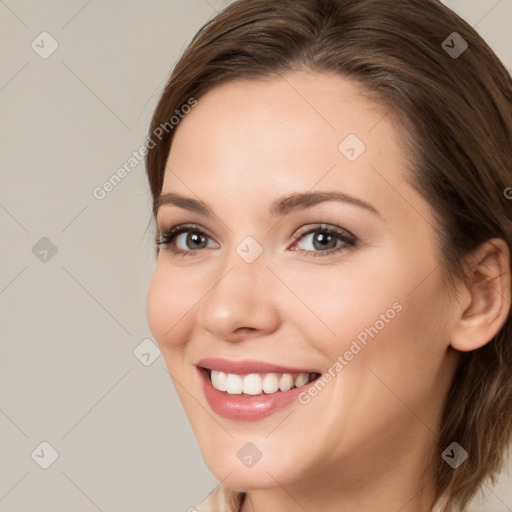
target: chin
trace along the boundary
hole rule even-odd
[[[210,451],[202,449],[203,459],[211,473],[228,488],[240,492],[273,488],[277,485],[287,485],[302,478],[304,473],[297,464],[297,460],[291,460],[282,456],[282,453],[273,451],[267,456],[261,454],[261,458],[251,460],[249,454],[258,457],[255,447],[248,440],[231,440],[230,447],[221,451],[217,446]],[[262,444],[255,440],[255,444]]]
[[[227,464],[220,467],[218,465],[208,466],[213,475],[229,489],[240,492],[269,489],[277,486],[276,481],[283,485],[288,484],[287,480],[283,475],[287,472],[282,468],[267,468],[263,466],[258,467],[261,461],[254,467],[250,468],[246,468],[241,465],[237,466]]]

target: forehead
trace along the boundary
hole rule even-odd
[[[232,81],[215,87],[199,100],[198,106],[181,122],[176,132],[171,153],[176,157],[175,149],[185,137],[188,143],[193,142],[203,150],[216,148],[226,153],[226,145],[234,157],[237,147],[243,147],[245,160],[257,153],[262,158],[260,143],[267,148],[265,152],[275,158],[279,154],[278,150],[296,149],[286,155],[290,158],[299,153],[298,143],[303,145],[313,143],[316,147],[323,140],[325,146],[336,147],[347,134],[355,134],[361,139],[368,140],[371,132],[385,115],[383,107],[369,100],[357,84],[337,75],[302,71],[289,73],[278,78]],[[395,135],[386,123],[382,123],[379,132],[379,138],[386,132],[388,140]],[[253,140],[253,151],[249,152]]]
[[[197,105],[180,123],[175,134],[168,161],[162,192],[177,191],[198,196],[207,203],[222,197],[243,209],[248,206],[241,198],[270,199],[274,196],[317,188],[338,190],[381,203],[397,200],[397,187],[404,187],[402,174],[408,172],[399,144],[400,131],[387,115],[384,107],[369,100],[358,85],[337,75],[308,72],[293,72],[278,78],[249,81],[233,81],[214,88],[199,100]],[[404,190],[403,194],[414,194],[413,190]]]

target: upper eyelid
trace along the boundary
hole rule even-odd
[[[295,237],[295,233],[302,234],[306,234],[311,231],[324,229],[330,231],[339,231],[355,237],[348,229],[336,225],[323,222],[324,223],[309,224],[296,229],[291,237]],[[195,231],[194,230],[203,232],[209,236],[214,237],[209,230],[200,224],[192,223],[185,223],[187,222],[173,225],[169,228],[160,228],[157,224],[157,232],[163,234],[168,233],[172,231],[185,230]]]
[[[215,238],[208,229],[203,226],[199,224],[193,223],[188,223],[184,223],[176,224],[168,228],[161,228],[157,226],[157,230],[158,234],[162,234],[164,235],[170,233],[171,231],[175,233],[179,231],[198,231],[203,233],[207,235],[212,238]]]
[[[316,231],[329,231],[340,238],[345,235],[353,239],[355,243],[359,238],[346,228],[325,222],[320,222],[322,223],[311,224],[303,226],[295,230],[291,236],[295,241],[295,243],[302,239],[306,235],[313,233]],[[194,223],[186,223],[176,224],[167,229],[162,229],[158,228],[157,239],[162,235],[165,236],[173,231],[173,241],[184,232],[191,231],[196,231],[205,235],[216,243],[219,244],[215,237],[202,225]]]
[[[293,233],[292,237],[297,239],[302,236],[317,231],[321,232],[322,230],[333,233],[339,236],[347,235],[352,238],[356,239],[357,238],[352,232],[345,228],[331,224],[327,223],[319,223],[316,225],[307,225],[296,230],[297,236]]]
[[[207,229],[202,226],[198,224],[192,223],[182,223],[180,224],[173,225],[169,228],[160,229],[158,226],[157,231],[157,241],[161,236],[165,237],[172,234],[174,240],[180,235],[185,232],[194,231],[199,232],[218,243],[216,239]]]

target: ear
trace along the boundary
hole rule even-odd
[[[468,268],[466,288],[461,301],[462,310],[460,316],[456,321],[450,337],[451,345],[454,349],[461,351],[470,351],[480,348],[493,339],[505,322],[510,312],[511,302],[510,251],[504,239],[494,238],[483,243],[471,254],[466,263]]]

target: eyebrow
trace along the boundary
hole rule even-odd
[[[304,210],[326,201],[337,201],[346,203],[360,207],[378,216],[382,217],[379,211],[370,204],[360,199],[338,191],[324,191],[322,192],[317,192],[295,193],[272,202],[269,212],[272,216],[283,216],[298,211]],[[171,205],[176,206],[201,215],[210,218],[214,217],[213,211],[203,202],[193,198],[185,197],[175,193],[166,193],[159,196],[154,204],[153,211],[155,218],[161,206]]]

